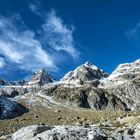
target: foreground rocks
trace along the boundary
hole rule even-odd
[[[140,124],[136,124],[138,125],[121,128],[119,128],[115,130],[114,129],[113,127],[109,129],[101,128],[100,128],[96,126],[83,127],[75,126],[67,126],[61,125],[55,126],[39,125],[35,125],[24,127],[17,131],[11,135],[3,136],[0,138],[11,140],[139,140],[140,138]]]

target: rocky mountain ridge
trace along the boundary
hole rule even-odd
[[[6,97],[14,98],[16,102],[23,103],[27,108],[31,108],[33,109],[37,107],[37,104],[43,105],[43,107],[50,105],[51,106],[58,103],[59,105],[63,104],[64,105],[80,107],[87,108],[91,108],[95,110],[134,110],[140,108],[139,102],[140,96],[139,94],[140,88],[139,89],[140,60],[136,60],[135,62],[123,64],[119,65],[115,71],[110,75],[105,72],[89,62],[87,62],[78,67],[73,71],[67,74],[59,81],[54,81],[52,77],[48,72],[43,69],[41,69],[34,73],[30,82],[26,82],[22,85],[12,85],[3,86],[0,90],[1,93],[4,92],[9,96]],[[35,107],[30,107],[33,106]]]

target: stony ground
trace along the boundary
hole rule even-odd
[[[125,112],[117,111],[119,112],[100,111],[96,111],[89,109],[71,108],[64,108],[63,106],[63,108],[51,109],[36,111],[29,112],[22,115],[22,116],[11,119],[5,120],[0,120],[0,136],[2,135],[6,135],[14,132],[21,128],[21,127],[26,126],[38,124],[57,125],[75,125],[88,127],[88,125],[92,125],[97,124],[101,127],[106,127],[104,128],[109,129],[113,126],[114,127],[121,127],[126,123],[131,123],[133,124],[140,123],[140,120],[138,116],[140,115],[140,111],[134,112]],[[121,123],[117,121],[118,119],[119,118],[124,118],[124,120],[122,119]]]

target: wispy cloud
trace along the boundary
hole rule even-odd
[[[62,19],[57,16],[55,11],[53,10],[48,13],[44,23],[42,26],[43,34],[45,39],[44,39],[53,50],[58,51],[64,51],[71,55],[74,59],[75,58],[79,56],[79,52],[75,49],[75,43],[74,45],[73,35],[74,27],[73,25],[69,26],[66,26],[63,21]]]
[[[34,32],[28,29],[25,25],[21,27],[17,27],[16,24],[17,21],[22,23],[23,25],[23,20],[22,22],[21,18],[16,19],[16,21],[13,21],[12,18],[5,18],[1,16],[0,19],[0,55],[4,56],[8,63],[15,63],[16,67],[30,71],[33,71],[41,67],[46,67],[52,69],[56,69],[53,59],[49,53],[44,50],[39,40],[37,39],[36,38]]]
[[[68,54],[73,58],[78,58],[79,54],[79,53],[75,47],[75,45],[73,37],[74,26],[72,25],[68,26],[64,24],[64,22],[61,18],[57,16],[55,11],[53,10],[41,17],[42,19],[44,16],[44,23],[40,26],[41,27],[35,30],[39,31],[39,37],[36,36],[36,32],[28,28],[25,24],[20,15],[14,15],[9,18],[9,17],[0,16],[0,56],[4,57],[4,59],[0,57],[0,69],[1,67],[12,66],[9,64],[14,64],[15,67],[21,69],[28,71],[34,71],[42,67],[45,67],[51,71],[55,71],[58,70],[57,64],[61,62],[67,58],[68,58]],[[30,4],[30,9],[32,9],[32,12],[39,15],[37,11],[38,11],[36,6]],[[56,58],[56,56],[60,56],[61,60]]]

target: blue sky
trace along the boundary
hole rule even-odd
[[[0,77],[10,80],[24,79],[28,79],[33,71],[35,71],[40,68],[45,68],[57,79],[61,78],[66,73],[86,61],[90,61],[110,74],[115,69],[118,64],[133,61],[140,58],[140,0],[89,0],[39,0],[3,0],[0,5]]]

